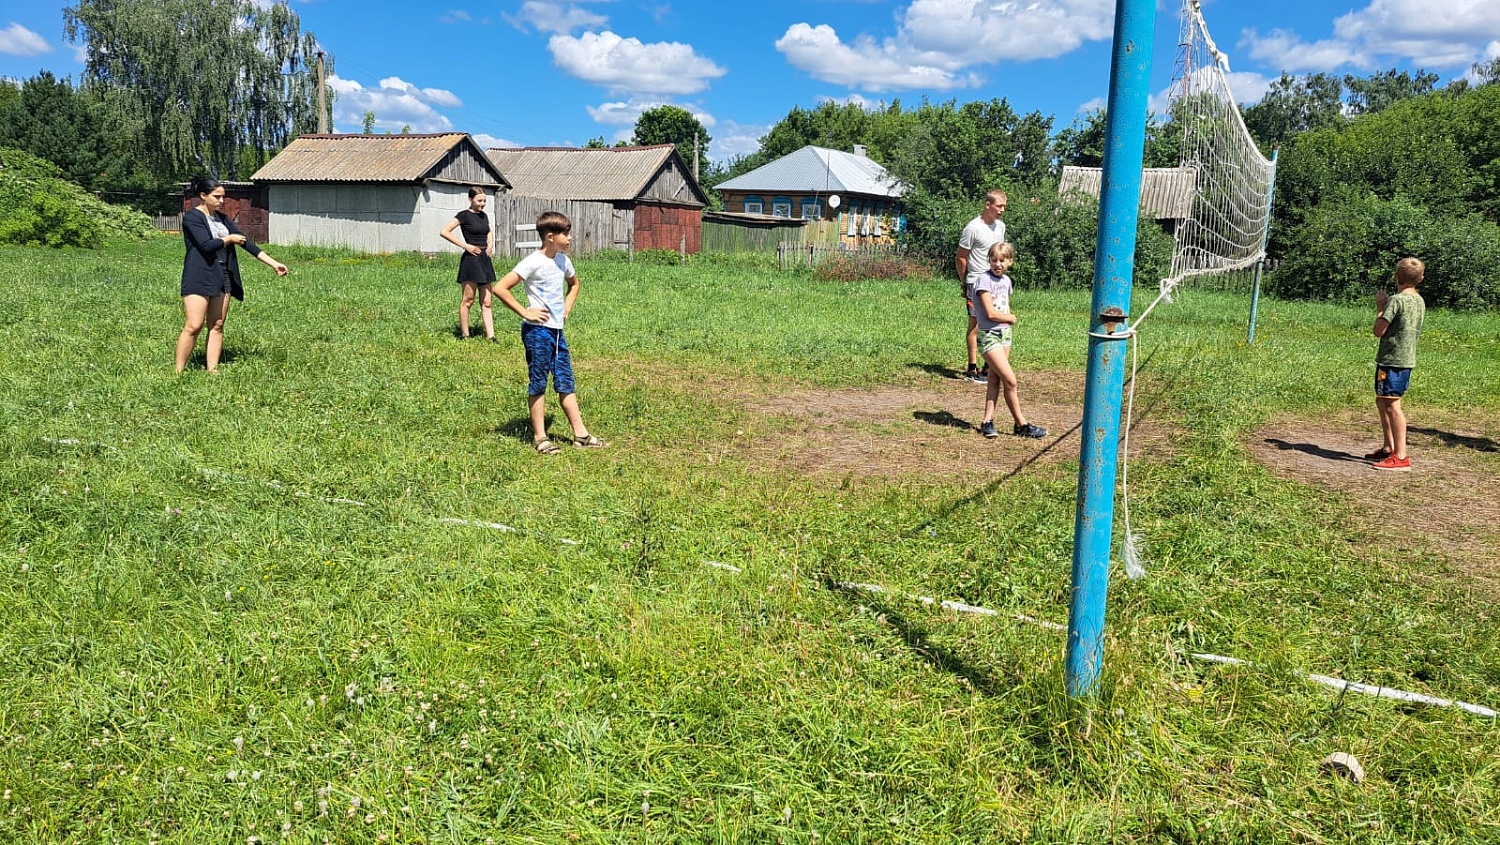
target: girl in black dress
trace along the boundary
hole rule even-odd
[[[462,287],[458,326],[460,338],[470,337],[469,316],[477,292],[480,299],[481,311],[485,334],[491,342],[495,342],[495,335],[491,295],[496,276],[492,261],[494,241],[489,219],[484,211],[488,198],[482,188],[474,187],[469,190],[470,207],[457,213],[452,221],[446,224],[439,235],[463,250],[457,278]],[[461,231],[462,239],[454,233],[455,228]]]
[[[241,247],[275,271],[278,276],[285,276],[290,270],[252,242],[222,210],[226,191],[221,182],[205,178],[197,181],[191,189],[197,193],[202,205],[183,214],[181,227],[186,247],[180,290],[184,306],[185,321],[176,346],[175,370],[182,373],[205,324],[210,328],[205,347],[206,369],[215,373],[221,356],[224,326],[231,298],[243,299],[243,290],[235,247]]]

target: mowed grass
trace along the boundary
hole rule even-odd
[[[530,450],[520,344],[503,309],[499,345],[454,340],[454,261],[276,248],[292,277],[247,266],[248,301],[231,312],[223,373],[171,374],[181,245],[171,238],[97,253],[0,248],[0,674],[0,842],[549,842],[1479,842],[1500,840],[1500,728],[1457,710],[1345,695],[1304,682],[1306,671],[1500,707],[1500,639],[1492,603],[1441,559],[1391,555],[1339,495],[1276,478],[1249,458],[1244,442],[1266,420],[1290,414],[1312,419],[1370,405],[1371,310],[1263,301],[1256,345],[1244,345],[1245,297],[1192,292],[1155,312],[1143,329],[1140,404],[1179,430],[1171,451],[1131,463],[1132,507],[1152,575],[1112,584],[1105,666],[1097,697],[1075,702],[1063,694],[1063,635],[1014,617],[1066,623],[1076,463],[976,483],[936,477],[846,486],[741,459],[721,445],[738,434],[774,443],[784,423],[746,411],[745,400],[785,389],[930,384],[961,361],[962,317],[953,282],[828,283],[706,258],[682,268],[579,260],[584,292],[569,328],[585,417],[613,446],[544,459]],[[1490,422],[1500,413],[1494,315],[1431,313],[1411,408]],[[1026,292],[1015,362],[1023,374],[1083,369],[1087,292]],[[1356,754],[1368,776],[1358,785],[1318,769],[1335,750]],[[998,616],[957,615],[910,600],[912,593],[986,606]],[[1422,502],[1391,501],[1392,521],[1420,533]],[[1255,666],[1221,667],[1191,660],[1193,650],[1247,658]],[[841,587],[841,582],[883,583],[883,595]]]

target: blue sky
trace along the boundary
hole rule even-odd
[[[755,150],[758,138],[794,106],[812,107],[825,100],[879,103],[1006,98],[1017,111],[1055,116],[1054,131],[1070,124],[1082,110],[1101,104],[1107,92],[1114,0],[913,0],[897,3],[862,0],[760,0],[752,4],[674,0],[503,0],[462,5],[452,0],[291,0],[304,25],[335,56],[335,130],[358,132],[366,110],[377,115],[377,131],[466,131],[490,145],[581,145],[597,135],[611,142],[628,137],[641,110],[667,102],[696,113],[713,137],[710,156],[717,161]],[[1230,56],[1233,89],[1241,102],[1255,102],[1280,71],[1369,74],[1390,68],[1432,70],[1445,81],[1466,75],[1474,62],[1500,56],[1500,0],[1204,0],[1204,12],[1215,41]],[[77,79],[83,71],[79,47],[64,40],[62,10],[68,3],[55,0],[0,0],[0,76],[23,79],[43,70]],[[1159,0],[1154,65],[1157,91],[1168,88],[1176,54],[1179,0]]]

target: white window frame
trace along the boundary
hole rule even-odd
[[[822,204],[814,201],[808,201],[800,204],[801,219],[808,220],[822,220]]]
[[[791,220],[793,204],[788,200],[787,202],[773,202],[772,207],[772,216]]]
[[[745,213],[764,214],[764,204],[760,201],[748,201],[748,200],[743,203]]]

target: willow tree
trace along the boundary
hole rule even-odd
[[[159,176],[173,178],[200,171],[221,179],[243,178],[242,166],[257,166],[297,134],[316,127],[316,67],[311,63],[319,48],[313,34],[300,32],[300,18],[283,2],[266,5],[249,0],[81,0],[64,10],[67,37],[86,46],[85,78],[105,91],[121,124],[117,129],[138,142],[140,155]]]

